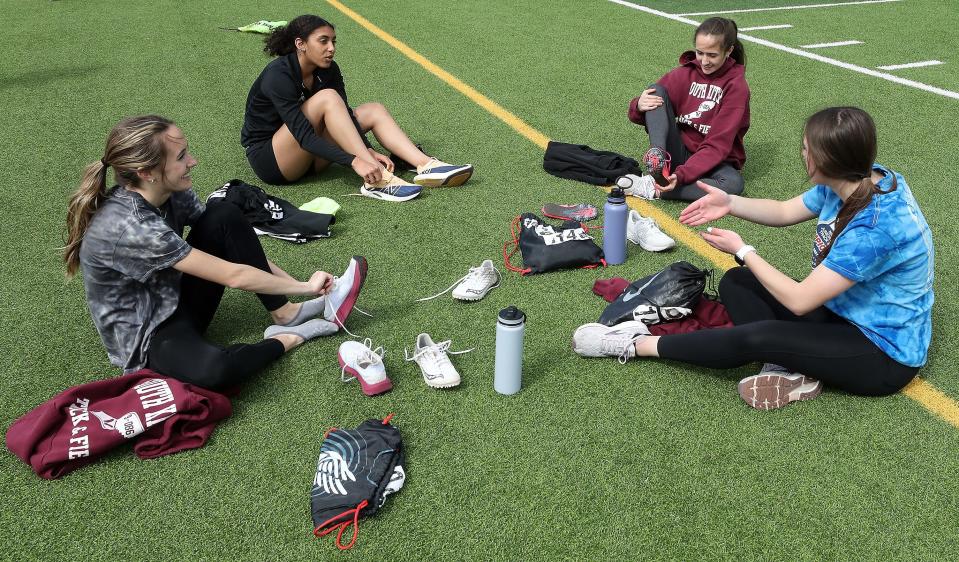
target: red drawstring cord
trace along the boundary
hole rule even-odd
[[[390,413],[389,415],[384,418],[382,422],[384,426],[385,425],[388,425],[391,419],[394,417],[395,413]]]
[[[531,268],[522,269],[512,265],[510,262],[511,258],[519,248],[519,236],[518,229],[521,216],[517,216],[511,223],[510,228],[512,239],[506,242],[503,247],[504,266],[509,270],[520,273],[521,275],[525,275],[531,271]],[[513,246],[512,251],[507,252],[507,248],[512,244]]]
[[[335,545],[341,550],[347,550],[353,547],[358,537],[358,522],[360,511],[368,505],[368,500],[364,500],[354,508],[343,512],[329,519],[315,528],[313,532],[316,537],[321,537],[330,533],[335,529],[339,529],[336,536]],[[350,543],[346,545],[342,545],[342,536],[344,532],[350,525],[353,525],[354,529]],[[330,524],[335,521],[349,515],[352,512],[353,518],[333,525]],[[323,529],[326,525],[331,525],[329,528]]]

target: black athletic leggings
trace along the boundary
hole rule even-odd
[[[663,105],[653,110],[645,112],[645,122],[651,145],[663,148],[671,155],[671,170],[686,162],[692,155],[683,142],[679,128],[676,122],[675,113],[665,88],[657,83],[649,87],[656,90],[655,94],[663,98]],[[740,195],[744,190],[744,180],[740,171],[730,164],[723,162],[711,170],[700,179],[706,183],[718,187],[729,194]],[[694,183],[678,185],[672,190],[660,193],[662,199],[684,200],[691,201],[701,197],[706,193]]]
[[[820,380],[826,385],[857,395],[874,396],[893,394],[909,383],[918,371],[918,367],[908,367],[892,359],[867,338],[856,326],[823,307],[802,316],[796,316],[776,300],[760,283],[747,267],[729,269],[719,284],[720,295],[735,327],[662,336],[657,345],[660,357],[712,368],[734,368],[753,362],[771,362]]]
[[[178,305],[173,315],[158,327],[152,337],[148,352],[148,366],[159,373],[206,388],[218,389],[239,384],[284,354],[284,347],[278,340],[270,338],[254,344],[238,344],[223,348],[207,341],[203,336],[214,316],[224,292],[222,285],[183,274]],[[187,240],[191,247],[232,262],[250,265],[266,271],[270,271],[266,256],[252,228],[238,209],[233,204],[220,203],[208,206],[191,230]],[[275,310],[288,302],[285,296],[257,294],[268,311]]]

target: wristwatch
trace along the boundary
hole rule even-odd
[[[739,265],[744,266],[746,265],[744,261],[745,257],[748,253],[756,251],[754,247],[750,245],[743,245],[734,255],[736,261]]]

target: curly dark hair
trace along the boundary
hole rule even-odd
[[[282,56],[293,52],[295,48],[295,40],[299,38],[305,41],[313,31],[321,27],[329,27],[335,29],[333,24],[319,16],[306,14],[296,17],[285,26],[277,28],[265,38],[264,52],[272,56]]]

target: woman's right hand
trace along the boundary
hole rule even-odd
[[[731,198],[729,194],[716,187],[712,186],[701,181],[697,181],[697,186],[706,192],[704,196],[691,203],[679,215],[680,222],[687,226],[698,226],[718,219],[728,214],[731,209]]]
[[[366,183],[371,184],[377,183],[382,179],[384,168],[377,163],[373,163],[363,160],[356,156],[351,163],[352,168]]]
[[[307,282],[308,294],[311,295],[323,295],[328,293],[332,288],[333,278],[331,274],[323,271],[316,271]]]
[[[646,112],[657,108],[663,105],[663,98],[655,94],[656,91],[653,87],[642,92],[637,102],[637,109],[641,112]]]

